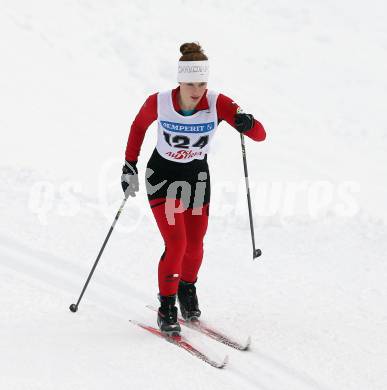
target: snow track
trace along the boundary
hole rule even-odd
[[[336,388],[322,378],[322,372],[334,372],[334,365],[321,363],[328,359],[329,348],[321,344],[325,336],[328,346],[335,338],[337,345],[335,361],[349,371],[362,362],[361,355],[355,356],[345,364],[340,357],[345,355],[343,348],[349,348],[357,355],[358,348],[354,345],[346,344],[345,339],[355,341],[365,349],[367,336],[352,329],[352,335],[343,336],[347,323],[337,324],[332,322],[336,311],[325,306],[328,302],[316,301],[314,310],[307,302],[310,311],[302,318],[297,305],[304,305],[303,301],[288,301],[289,306],[284,313],[277,313],[277,287],[273,284],[273,290],[266,297],[259,286],[254,287],[252,281],[247,281],[248,287],[258,299],[256,310],[248,311],[239,306],[238,313],[243,319],[244,325],[233,316],[229,317],[216,303],[217,296],[209,296],[205,285],[201,295],[210,321],[234,335],[253,330],[252,351],[245,353],[233,351],[201,336],[192,330],[183,328],[195,345],[220,358],[228,351],[231,360],[222,376],[211,374],[197,362],[193,362],[172,347],[150,337],[127,325],[127,320],[132,317],[150,323],[155,322],[154,314],[144,308],[144,304],[155,299],[142,284],[124,283],[120,277],[98,268],[77,314],[70,313],[67,306],[75,300],[92,264],[76,264],[74,260],[66,259],[19,244],[14,240],[1,236],[0,241],[0,274],[3,281],[1,292],[4,324],[2,345],[5,351],[5,362],[19,361],[23,378],[30,377],[31,382],[40,380],[43,388],[52,383],[62,389],[60,383],[73,383],[74,388],[82,388],[82,383],[91,383],[102,388],[104,381],[98,382],[99,370],[92,372],[96,378],[91,378],[90,367],[97,367],[103,360],[103,356],[109,356],[110,365],[104,366],[103,375],[107,375],[114,380],[117,388],[125,388],[127,378],[135,374],[138,385],[145,386],[150,378],[144,374],[144,364],[156,372],[162,372],[170,358],[181,373],[195,367],[199,375],[191,386],[197,386],[204,381],[214,387],[234,388],[242,385],[246,387],[273,390],[278,388],[327,390]],[[304,272],[309,281],[307,287],[314,294],[312,284],[320,280],[325,277],[321,270],[313,283],[313,275],[304,264],[301,256],[298,270],[288,270],[281,276],[281,263],[271,263],[272,279],[293,278],[293,273]],[[76,373],[72,378],[76,382],[68,382],[68,374],[58,369],[63,366]],[[360,331],[364,320],[360,316],[365,308],[359,300],[358,327]],[[232,304],[238,304],[236,284],[230,291]],[[30,359],[38,349],[38,357],[31,366],[24,365],[23,361]],[[288,329],[275,322],[285,318],[282,314],[287,314]],[[185,375],[177,375],[175,379],[176,386],[184,384]],[[373,314],[374,321],[381,321],[376,312],[368,309],[368,315]],[[231,267],[226,279],[231,275],[238,278],[238,272]],[[318,322],[312,323],[320,311],[326,314]],[[341,293],[331,288],[324,298]],[[17,373],[10,369],[3,382]],[[160,386],[167,385],[169,379],[162,377]],[[26,388],[26,382],[18,382],[18,388]],[[292,327],[299,321],[301,332]],[[9,355],[16,345],[19,353]],[[101,265],[112,260],[102,257]],[[307,330],[304,325],[309,323],[315,327]],[[369,350],[367,356],[378,356]],[[319,329],[327,329],[326,337]],[[291,297],[293,293],[288,285],[288,293]],[[307,337],[297,341],[293,337]],[[291,350],[292,346],[298,346],[299,350]],[[131,368],[126,371],[124,362]],[[336,329],[328,329],[333,323]],[[305,348],[310,342],[312,349]],[[278,283],[286,285],[285,279]],[[372,338],[369,347],[376,341]],[[376,306],[375,295],[371,295]],[[364,368],[372,369],[365,363]]]

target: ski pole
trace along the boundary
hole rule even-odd
[[[118,211],[107,235],[104,241],[99,253],[93,266],[91,270],[84,286],[76,304],[71,304],[69,308],[71,312],[75,313],[78,309],[79,304],[87,287],[92,276],[94,272],[100,258],[102,254],[109,239],[111,234],[124,206],[127,199],[126,197],[125,197]]]
[[[240,132],[241,142],[242,152],[244,168],[247,197],[248,206],[249,214],[250,227],[252,240],[253,252],[253,260],[258,257],[261,256],[262,252],[261,250],[255,247],[254,227],[253,222],[250,194],[247,164],[246,156],[246,152],[244,140],[244,135]]]

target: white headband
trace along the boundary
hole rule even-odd
[[[178,71],[177,82],[207,82],[209,74],[209,63],[206,59],[205,61],[178,61]]]

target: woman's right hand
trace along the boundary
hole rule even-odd
[[[130,196],[135,197],[135,193],[139,191],[138,171],[136,165],[138,161],[125,161],[125,164],[122,169],[121,184],[123,190],[126,198]]]

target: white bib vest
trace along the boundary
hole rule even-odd
[[[163,157],[169,160],[184,163],[197,159],[203,160],[208,151],[211,140],[215,133],[218,123],[216,103],[219,94],[212,91],[207,91],[207,97],[209,105],[209,109],[199,111],[192,115],[184,116],[176,112],[173,105],[172,96],[172,90],[160,92],[157,97],[158,117],[157,121],[158,125],[158,138],[156,148],[159,154]]]

